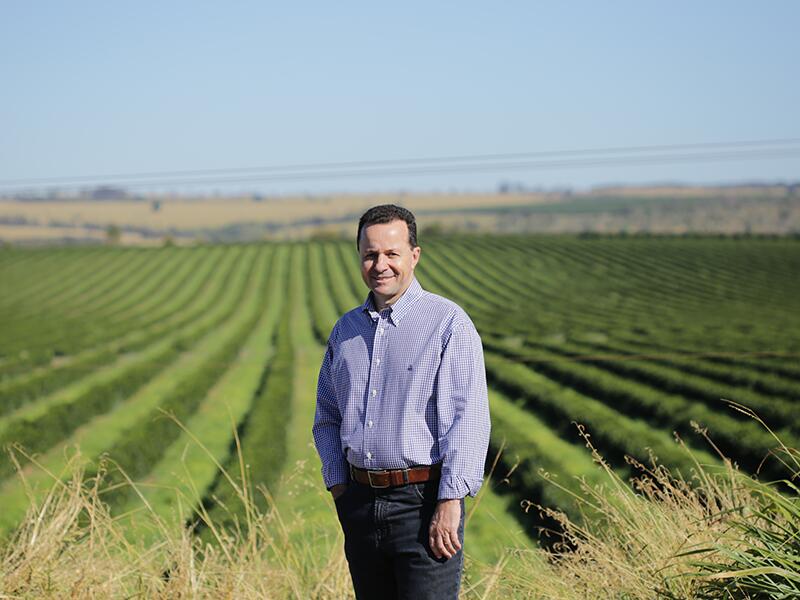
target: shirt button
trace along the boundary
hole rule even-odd
[[[374,398],[377,394],[377,391],[378,390],[374,389],[372,391],[372,395]]]
[[[374,421],[370,420],[368,422],[368,427],[371,428],[372,428],[373,424],[373,422]]]
[[[380,365],[381,360],[379,359],[380,358],[376,359],[376,364],[379,365]]]
[[[385,330],[381,327],[380,329],[379,327],[379,331],[378,329],[380,335],[382,335],[384,331]]]
[[[367,452],[366,456],[368,460],[372,458],[372,456],[371,452]]]

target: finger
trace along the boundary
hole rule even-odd
[[[435,525],[436,524],[432,522],[429,528],[429,546],[431,550],[436,558],[440,558],[440,552],[438,548],[437,541],[437,530]]]
[[[436,550],[435,555],[438,559],[443,557],[447,559],[451,558],[452,554],[446,543],[446,537],[437,531],[435,539]]]
[[[450,530],[449,535],[451,544],[455,551],[456,552],[461,549],[461,543],[459,539],[457,530]]]
[[[436,537],[436,541],[438,549],[441,555],[445,556],[446,558],[450,558],[453,554],[453,550],[449,542],[449,537],[445,530],[437,530]]]
[[[461,548],[461,543],[458,536],[458,524],[456,523],[451,526],[441,528],[440,530],[445,538],[447,545],[452,548],[454,552]]]
[[[444,531],[441,538],[442,542],[442,545],[446,551],[448,558],[452,557],[458,551],[454,547],[451,541],[450,533],[448,531]]]
[[[432,552],[436,558],[441,558],[441,551],[438,544],[435,534],[431,533],[429,537],[429,545]]]

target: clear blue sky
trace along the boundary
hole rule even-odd
[[[775,138],[800,137],[800,2],[398,2],[27,2],[4,2],[0,19],[0,180],[21,178],[435,156]],[[543,186],[665,181],[706,182],[800,180],[800,157],[759,161],[541,171],[250,185],[267,192],[404,189],[493,189],[501,179]]]

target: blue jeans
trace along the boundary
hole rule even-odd
[[[346,490],[335,502],[337,512],[345,537],[345,550],[357,600],[427,600],[456,600],[459,591],[463,561],[463,549],[450,559],[437,559],[430,550],[427,531],[437,503],[438,481],[381,489],[376,489],[351,481]],[[463,548],[464,524],[464,502],[462,498],[458,536]]]

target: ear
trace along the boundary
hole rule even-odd
[[[421,248],[418,246],[413,248],[412,249],[412,269],[415,267],[419,260],[421,252]]]

